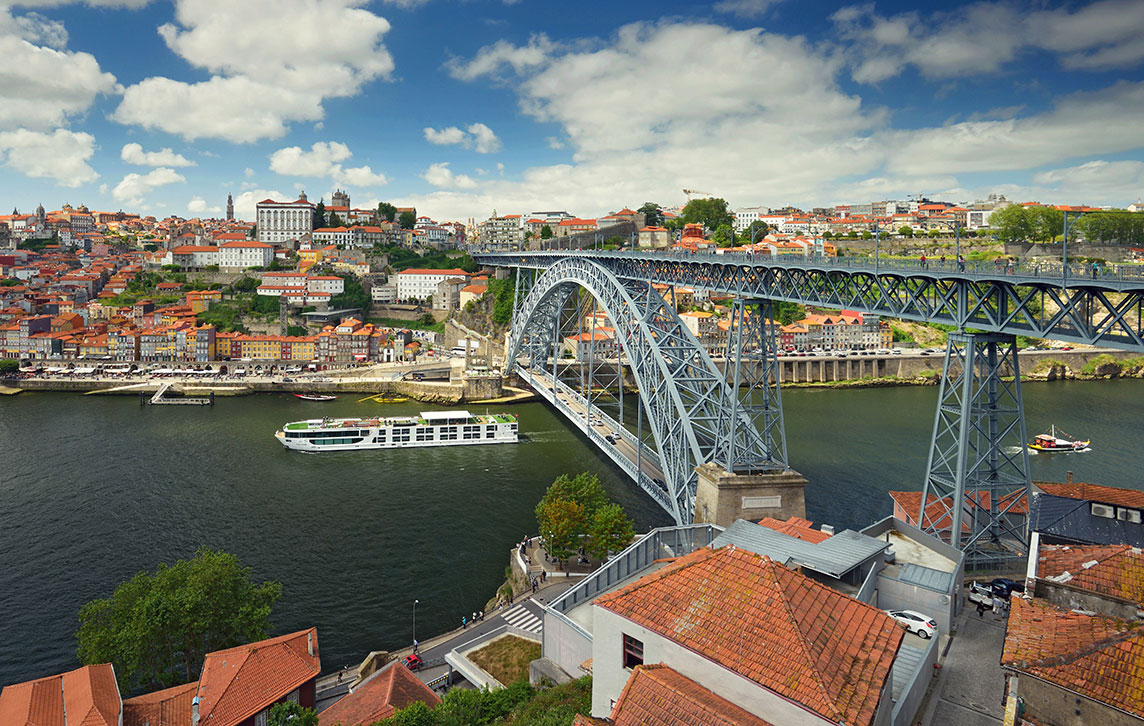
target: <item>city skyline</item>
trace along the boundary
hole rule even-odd
[[[443,220],[559,207],[589,217],[648,201],[682,204],[684,186],[725,198],[732,206],[853,203],[918,194],[959,201],[1001,192],[1011,199],[1125,205],[1144,194],[1144,145],[1137,131],[1144,100],[1143,5],[1119,0],[1046,7],[1022,2],[950,3],[918,14],[899,2],[853,5],[776,0],[724,0],[700,7],[673,3],[554,7],[533,2],[293,0],[243,2],[116,0],[24,0],[0,5],[0,46],[8,51],[9,67],[0,77],[7,103],[0,111],[0,195],[25,212],[52,200],[156,215],[223,217],[227,192],[234,194],[236,215],[249,220],[261,199],[327,198],[335,188],[349,189],[356,207],[390,201]]]

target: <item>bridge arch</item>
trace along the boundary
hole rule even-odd
[[[649,489],[658,485],[651,481],[638,481],[680,524],[692,522],[698,465],[714,460],[722,431],[726,431],[728,404],[737,394],[702,346],[681,321],[672,306],[645,280],[621,279],[601,264],[581,258],[564,258],[549,266],[533,283],[523,300],[517,300],[507,360],[534,373],[543,373],[550,356],[558,360],[564,342],[560,329],[561,311],[577,288],[586,290],[613,323],[617,341],[632,370],[640,393],[639,403],[651,429],[663,474],[662,492]],[[737,448],[754,451],[761,459],[769,458],[764,439],[752,426],[734,427]]]

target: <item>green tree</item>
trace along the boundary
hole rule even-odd
[[[588,472],[584,472],[575,476],[564,474],[560,475],[547,490],[544,498],[549,500],[564,499],[576,502],[584,508],[587,517],[592,517],[597,510],[608,503],[609,499],[598,477]]]
[[[610,553],[622,550],[630,544],[634,536],[634,524],[624,511],[623,507],[615,503],[609,503],[597,508],[586,528],[590,537],[587,550],[592,556],[602,560]]]
[[[416,222],[416,218],[413,212],[407,211],[400,213],[398,219],[398,223],[402,229],[414,229]]]
[[[330,212],[328,216],[328,227],[338,227],[343,226],[344,222],[336,213]]]
[[[1106,244],[1118,244],[1139,245],[1144,244],[1144,214],[1130,212],[1124,209],[1114,209],[1103,212],[1086,214],[1075,220],[1075,227],[1070,223],[1070,227],[1090,242]]]
[[[993,211],[989,218],[989,225],[996,235],[998,240],[1005,243],[1024,241],[1032,239],[1034,232],[1033,222],[1026,208],[1019,205],[1011,205],[1002,209]]]
[[[243,276],[231,284],[232,290],[240,292],[253,292],[259,287],[260,283],[259,279],[247,276]]]
[[[752,238],[757,241],[765,237],[772,228],[765,221],[757,220],[750,224],[746,230],[740,236],[745,240],[751,240]]]
[[[293,337],[298,337],[305,336],[309,333],[305,326],[293,325],[287,325],[287,335]]]
[[[647,225],[652,226],[661,226],[663,221],[663,215],[660,205],[650,202],[645,202],[637,211],[645,215]]]
[[[347,272],[336,275],[344,280],[344,288],[343,292],[331,298],[330,305],[331,309],[357,308],[364,311],[369,309],[371,301],[357,277]]]
[[[550,500],[546,498],[537,505],[536,512],[539,532],[548,554],[559,560],[567,559],[575,550],[579,535],[586,530],[587,519],[584,508],[581,504],[565,499],[556,499]]]
[[[317,712],[311,708],[303,707],[298,704],[290,702],[282,702],[272,706],[268,715],[268,726],[318,726],[319,722]]]
[[[257,224],[253,225],[252,225],[250,233],[250,238],[256,240],[257,238]]]
[[[317,229],[327,227],[327,219],[324,201],[319,201],[319,203],[315,206],[313,211],[312,228]]]
[[[397,209],[393,204],[386,202],[380,202],[377,209],[379,219],[389,222],[393,222],[397,214]]]
[[[899,228],[898,233],[900,236],[907,237],[914,237],[914,232],[913,228],[907,225],[904,225]]]
[[[828,230],[822,233],[822,238],[826,240],[829,240],[833,238],[833,234]]]
[[[728,209],[727,202],[721,198],[693,199],[685,205],[680,216],[684,223],[697,223],[702,224],[706,230],[715,230],[724,225],[734,225],[734,215]]]
[[[109,598],[92,600],[80,608],[77,655],[81,664],[112,663],[121,686],[129,690],[140,686],[167,687],[197,678],[205,653],[267,638],[271,609],[282,593],[280,582],[253,583],[250,568],[243,566],[233,554],[201,548],[191,560],[181,560],[172,565],[160,564],[155,573],[141,572],[116,588]]]
[[[869,240],[873,238],[873,234],[867,230],[864,230],[861,234],[861,238],[864,240]]]
[[[543,240],[551,239],[554,235],[554,234],[551,228],[548,224],[542,226],[540,233],[540,238]]]
[[[725,248],[734,246],[735,242],[735,235],[731,224],[722,224],[713,232],[712,239],[717,246]]]
[[[437,715],[424,702],[416,701],[407,707],[398,711],[392,716],[380,722],[386,726],[437,726],[438,722]]]
[[[0,359],[0,376],[9,376],[15,374],[19,368],[19,364],[17,360],[11,359]]]
[[[1063,233],[1064,216],[1062,211],[1054,207],[1037,206],[1027,208],[1027,213],[1032,229],[1031,235],[1033,240],[1039,242],[1052,242],[1056,236]]]

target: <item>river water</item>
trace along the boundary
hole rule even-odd
[[[357,404],[350,395],[328,405],[269,395],[219,400],[215,407],[140,407],[137,398],[26,393],[0,401],[0,686],[74,668],[76,612],[89,599],[108,596],[117,583],[207,545],[234,553],[260,578],[280,580],[285,591],[272,616],[275,633],[318,625],[326,671],[355,662],[370,650],[400,647],[411,642],[412,600],[418,598],[417,625],[421,640],[458,625],[461,617],[480,608],[503,578],[510,546],[535,529],[533,509],[548,484],[562,472],[593,471],[636,521],[638,531],[668,523],[667,516],[543,403],[513,406],[530,441],[517,445],[417,449],[311,455],[285,451],[271,435],[283,422],[319,415],[402,414],[426,408],[419,404]],[[920,489],[938,388],[898,388],[783,391],[790,460],[808,479],[807,515],[815,521],[856,529],[891,513],[890,489]],[[1144,412],[1144,384],[1134,381],[1025,385],[1030,434],[1055,424],[1094,441],[1092,453],[1032,457],[1033,479],[1062,480],[1069,469],[1079,480],[1143,488],[1138,455]]]

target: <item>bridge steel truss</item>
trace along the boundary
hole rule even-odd
[[[922,529],[965,551],[968,564],[987,567],[1025,556],[1027,509],[1031,494],[1026,431],[1016,344],[1012,335],[950,333],[924,488],[917,520]]]
[[[664,481],[661,488],[651,477],[639,476],[636,481],[682,525],[692,522],[698,465],[712,461],[749,462],[755,467],[783,468],[786,462],[773,462],[780,451],[767,440],[785,441],[780,418],[774,419],[775,397],[765,398],[762,415],[755,404],[740,402],[740,396],[664,298],[646,280],[620,279],[604,266],[579,257],[556,261],[541,274],[519,269],[515,289],[514,314],[507,360],[527,370],[528,377],[551,376],[553,391],[557,390],[557,367],[564,341],[561,331],[562,311],[579,289],[587,291],[612,322],[620,353],[627,359],[640,392],[641,417],[646,419],[654,438]],[[754,424],[760,415],[767,417],[766,438]],[[757,370],[748,366],[735,376],[747,383],[748,370],[757,378]]]
[[[901,319],[946,324],[959,328],[1051,339],[1144,352],[1144,281],[1100,277],[1094,278],[1050,276],[1006,275],[1002,269],[993,274],[978,270],[968,273],[911,268],[877,267],[867,261],[848,262],[817,259],[785,261],[755,259],[739,254],[726,255],[599,252],[527,252],[477,256],[483,263],[544,269],[559,259],[580,257],[605,266],[621,279],[635,279],[696,288],[752,299],[780,300],[837,309],[847,309]]]

